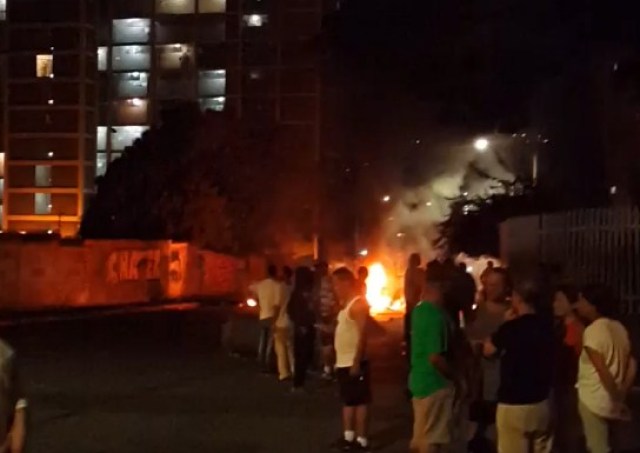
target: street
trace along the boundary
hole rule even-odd
[[[274,377],[259,374],[253,359],[228,356],[220,346],[222,316],[217,311],[200,309],[132,314],[99,318],[0,327],[0,336],[8,339],[20,353],[23,374],[30,399],[30,428],[28,453],[56,453],[165,452],[169,453],[218,452],[228,453],[329,452],[329,446],[340,434],[339,407],[335,386],[313,380],[306,394],[290,394],[288,385],[278,383]],[[371,343],[374,398],[372,433],[375,450],[388,453],[406,452],[411,428],[411,412],[404,396],[404,364],[400,355],[400,320],[378,321]],[[624,428],[625,452],[638,451],[638,423]],[[252,335],[249,321],[244,321],[245,334]]]
[[[29,453],[168,452],[243,452],[326,452],[330,443],[340,435],[339,410],[335,386],[312,381],[308,394],[290,395],[288,385],[278,383],[274,377],[259,374],[253,360],[227,356],[217,347],[219,328],[215,314],[194,312],[168,312],[121,316],[99,319],[4,327],[1,335],[9,339],[21,355],[22,370],[30,398],[30,436],[28,448]],[[372,431],[379,452],[405,452],[411,424],[409,408],[403,399],[404,383],[401,359],[397,355],[399,344],[399,325],[385,322],[385,327],[394,327],[388,331],[377,330],[373,343],[373,367],[376,403]]]

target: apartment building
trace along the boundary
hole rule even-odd
[[[323,9],[321,0],[0,0],[0,29],[6,45],[0,79],[0,138],[2,190],[2,230],[59,232],[64,235],[75,235],[88,199],[94,189],[94,181],[138,137],[156,121],[162,108],[178,101],[197,101],[202,109],[231,110],[257,132],[277,127],[282,147],[291,153],[317,158],[320,144],[320,97],[317,42],[321,29]]]

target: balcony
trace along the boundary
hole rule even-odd
[[[149,128],[146,126],[116,126],[112,128],[111,137],[112,151],[123,151],[127,147],[132,145],[134,141],[142,135]]]
[[[121,19],[113,20],[112,25],[113,35],[113,42],[119,44],[148,43],[150,38],[150,31],[151,23],[150,19],[134,18],[127,19]]]
[[[124,73],[117,73],[113,75],[112,82],[115,94],[119,98],[143,98],[147,96],[149,74],[146,72],[128,72]]]
[[[199,0],[199,13],[222,13],[226,12],[226,0]]]
[[[192,46],[185,44],[171,44],[165,45],[157,46],[158,64],[159,68],[163,70],[179,70],[185,72],[191,72],[194,68],[194,52]]]
[[[198,94],[201,96],[213,97],[222,96],[225,94],[226,84],[226,70],[213,70],[211,71],[200,71],[198,83]]]
[[[159,14],[191,14],[195,13],[195,4],[196,0],[156,0],[156,12]]]
[[[112,49],[112,68],[116,71],[142,71],[150,69],[151,61],[151,52],[149,46],[130,45],[128,46],[114,46]]]
[[[157,95],[160,100],[188,100],[196,98],[196,81],[192,78],[162,78],[158,80],[157,87]]]
[[[135,98],[131,99],[113,102],[115,123],[119,125],[140,125],[148,123],[148,102],[146,99]]]

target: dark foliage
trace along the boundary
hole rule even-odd
[[[192,242],[201,246],[225,252],[246,252],[263,246],[268,236],[268,217],[264,214],[273,195],[265,175],[271,175],[270,160],[266,158],[272,144],[263,136],[259,142],[245,139],[241,127],[225,115],[213,112],[201,113],[196,105],[184,104],[164,112],[160,125],[147,131],[112,164],[105,175],[97,179],[97,193],[89,205],[82,222],[81,235],[87,238],[169,239]]]

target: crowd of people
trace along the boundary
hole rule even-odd
[[[452,260],[432,261],[422,268],[419,254],[410,257],[404,283],[406,305],[405,336],[409,372],[407,382],[413,410],[413,432],[409,449],[416,453],[553,453],[612,453],[616,426],[632,417],[626,401],[637,374],[637,363],[632,354],[629,335],[623,324],[613,318],[614,294],[604,285],[590,285],[578,289],[541,274],[534,278],[514,279],[508,270],[490,263],[480,277],[479,289],[463,265],[455,265]],[[372,399],[369,356],[366,352],[371,321],[366,295],[367,268],[360,268],[355,274],[344,266],[330,273],[327,263],[318,263],[314,268],[300,267],[295,270],[268,266],[267,277],[249,288],[258,301],[260,324],[258,359],[263,371],[270,374],[274,355],[279,380],[291,382],[292,392],[302,392],[315,357],[320,356],[319,374],[326,380],[337,381],[342,405],[343,433],[334,446],[343,451],[371,451],[368,432],[369,406]],[[14,366],[15,354],[9,346],[0,341],[0,452],[21,453],[24,445],[26,401]]]
[[[631,416],[625,401],[636,376],[637,361],[632,356],[629,336],[623,324],[611,317],[616,299],[604,285],[590,285],[579,289],[555,280],[548,275],[514,279],[508,269],[488,263],[477,284],[463,263],[456,265],[452,260],[432,261],[422,268],[419,254],[412,254],[403,280],[406,309],[404,334],[409,372],[407,389],[412,402],[414,421],[410,450],[419,453],[461,452],[536,453],[611,453],[615,426]],[[344,451],[369,451],[370,445],[367,429],[371,393],[367,347],[369,308],[366,299],[366,267],[354,273],[343,267],[330,273],[326,263],[318,263],[315,268],[300,267],[293,273],[286,267],[280,276],[272,265],[267,279],[251,287],[259,302],[262,330],[259,357],[264,368],[268,367],[269,338],[274,342],[279,379],[292,381],[292,392],[302,391],[315,355],[320,357],[319,373],[323,379],[338,381],[343,408],[343,435],[335,446]]]
[[[579,289],[555,282],[553,276],[541,274],[531,278],[513,279],[508,270],[491,264],[482,275],[477,297],[473,299],[460,288],[461,280],[451,263],[433,261],[426,266],[420,300],[415,306],[407,305],[410,324],[410,369],[409,386],[413,400],[414,426],[411,450],[419,453],[448,452],[546,453],[550,452],[608,453],[613,451],[613,434],[618,422],[630,419],[630,411],[626,404],[627,396],[635,379],[637,364],[631,353],[630,339],[625,327],[611,317],[615,302],[612,292],[602,285],[590,285]],[[410,261],[409,269],[417,267]]]

